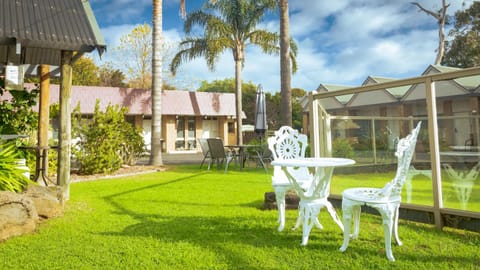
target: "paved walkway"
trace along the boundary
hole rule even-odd
[[[203,154],[201,153],[162,153],[162,157],[164,165],[175,164],[200,164],[203,158]],[[147,164],[149,158],[147,157],[138,161],[139,164]]]

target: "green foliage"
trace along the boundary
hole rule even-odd
[[[333,157],[352,158],[354,157],[354,152],[353,147],[352,147],[347,139],[340,138],[333,140],[332,149],[332,155]]]
[[[443,65],[464,68],[476,66],[480,65],[480,2],[476,1],[473,1],[471,6],[467,9],[461,9],[455,13],[455,19],[454,28],[449,32],[449,36],[454,38],[447,42],[445,55],[442,62]]]
[[[72,67],[72,85],[95,86],[99,85],[100,80],[98,75],[99,73],[99,68],[90,57],[83,56],[76,61],[75,61]]]
[[[113,68],[112,63],[108,63],[103,65],[99,68],[99,85],[102,86],[121,87],[125,87],[128,85],[124,82],[126,79],[126,77],[124,73],[118,69]]]
[[[13,142],[0,142],[0,190],[7,191],[17,192],[21,192],[29,183],[31,183],[30,179],[25,176],[24,173],[29,171],[20,167],[18,163],[21,158],[20,153],[17,148],[16,144]]]
[[[38,114],[33,111],[33,106],[36,105],[39,94],[39,89],[34,89],[30,91],[22,90],[13,90],[7,91],[3,89],[3,79],[0,82],[0,96],[5,95],[8,91],[12,98],[8,100],[0,100],[0,134],[31,134],[36,129],[38,121]]]
[[[243,124],[254,124],[257,86],[252,82],[242,82],[242,107],[246,117]],[[265,96],[267,112],[267,119],[270,130],[277,130],[280,126],[280,93],[278,92],[273,95],[267,91]],[[222,80],[215,80],[211,82],[206,81],[202,81],[200,86],[196,91],[203,92],[235,93],[235,78],[227,78]],[[294,88],[292,91],[292,116],[292,125],[296,130],[301,130],[303,126],[302,123],[303,120],[302,115],[302,107],[299,101],[300,98],[306,95],[306,91],[299,88]]]
[[[127,108],[121,108],[117,105],[113,106],[108,104],[104,112],[100,112],[99,101],[97,100],[93,117],[90,119],[83,120],[79,118],[78,114],[74,114],[73,134],[81,140],[72,148],[72,152],[76,158],[79,165],[79,171],[85,174],[106,173],[118,170],[124,162],[132,163],[140,155],[144,153],[144,144],[143,139],[139,131],[135,129],[132,125],[126,122],[124,118]]]

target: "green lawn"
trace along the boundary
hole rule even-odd
[[[476,233],[450,230],[441,232],[428,225],[401,221],[399,230],[404,246],[393,246],[393,252],[397,261],[391,264],[384,255],[383,231],[379,217],[366,214],[362,215],[360,238],[351,242],[348,250],[344,253],[337,251],[342,243],[343,234],[323,209],[320,215],[324,230],[313,229],[308,246],[301,247],[301,230],[276,232],[276,211],[262,210],[264,193],[272,190],[269,176],[261,170],[230,171],[226,174],[216,170],[208,171],[198,169],[198,165],[184,165],[175,167],[169,167],[168,171],[108,180],[102,180],[71,184],[71,197],[66,206],[65,214],[61,217],[44,222],[36,233],[14,238],[0,244],[0,269],[478,269],[480,265],[480,235]],[[292,226],[298,213],[290,209],[287,213],[287,226]]]

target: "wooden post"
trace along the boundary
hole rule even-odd
[[[72,77],[72,58],[73,54],[72,51],[62,51],[61,60],[61,75],[60,96],[60,116],[59,139],[58,164],[57,177],[57,183],[60,187],[60,191],[59,198],[62,203],[69,199],[70,171],[70,156],[71,148],[70,150],[71,132],[71,99]]]
[[[42,175],[43,173],[47,174],[49,168],[43,168],[44,165],[48,165],[48,162],[42,162],[40,155],[46,155],[42,158],[48,159],[47,150],[43,151],[43,150],[48,148],[48,138],[49,116],[50,85],[50,65],[40,65],[38,69],[39,69],[40,79],[40,92],[38,134],[37,152],[36,169],[42,168],[43,170],[36,171],[37,177],[36,181],[43,183],[42,181],[37,181],[41,178],[45,179],[46,175]]]
[[[433,205],[434,219],[436,228],[441,229],[443,228],[443,222],[441,212],[443,206],[442,187],[439,149],[438,126],[435,84],[430,77],[425,80],[428,121],[428,129],[432,175]]]

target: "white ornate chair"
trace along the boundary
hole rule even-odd
[[[307,145],[307,136],[288,126],[283,126],[277,131],[275,131],[274,136],[268,138],[268,146],[272,154],[273,160],[282,159],[286,159],[301,158],[305,157],[305,153]],[[287,177],[280,166],[274,166],[272,179],[272,183],[275,193],[278,211],[278,220],[279,224],[278,231],[282,231],[284,229],[285,221],[285,195],[287,191],[293,188]],[[296,179],[306,179],[305,182],[312,178],[307,168],[302,167],[292,172],[297,176]],[[301,218],[299,214],[299,217],[294,228],[298,228],[301,223]]]
[[[343,214],[344,236],[343,244],[339,250],[343,252],[347,249],[350,238],[354,239],[358,237],[359,229],[361,206],[366,205],[376,209],[381,214],[383,221],[385,242],[386,254],[390,262],[395,260],[392,253],[391,246],[392,230],[398,245],[403,245],[398,236],[398,218],[402,187],[407,177],[411,161],[415,150],[416,141],[421,125],[420,121],[414,130],[407,137],[402,139],[398,142],[397,149],[395,154],[398,160],[397,169],[395,177],[382,188],[353,188],[345,190],[342,195],[342,208]],[[350,236],[350,230],[353,218],[354,232]]]

